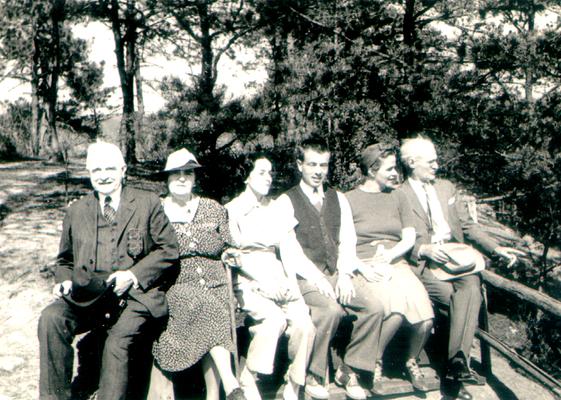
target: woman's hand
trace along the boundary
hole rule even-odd
[[[241,259],[241,253],[239,249],[233,248],[229,248],[225,250],[224,250],[221,256],[221,259],[224,264],[230,268],[239,268],[242,266]]]

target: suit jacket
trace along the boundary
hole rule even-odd
[[[438,179],[433,184],[439,200],[443,213],[444,217],[448,223],[451,231],[451,241],[456,242],[463,243],[467,241],[474,243],[486,253],[491,254],[495,248],[499,245],[496,241],[480,229],[479,225],[472,220],[468,215],[466,205],[460,202],[457,196],[457,192],[455,186],[450,181]],[[421,245],[427,244],[431,243],[430,223],[427,214],[408,180],[406,180],[398,190],[405,194],[412,208],[415,219],[416,241],[414,246],[410,254],[410,260],[413,265],[419,267],[419,272],[423,270],[424,264],[424,260],[418,259],[418,252]]]
[[[178,260],[178,245],[174,231],[164,211],[159,198],[155,194],[141,190],[123,187],[117,217],[117,250],[120,264],[113,266],[113,270],[131,270],[139,281],[139,287],[129,289],[129,295],[144,305],[155,318],[167,315],[167,306],[164,292],[161,288],[161,278],[164,271]],[[63,228],[55,273],[56,282],[71,280],[74,266],[85,266],[92,271],[96,269],[97,219],[101,212],[98,198],[92,192],[74,203],[69,207],[63,222]],[[132,230],[140,233],[142,248],[139,255],[133,258],[127,251],[128,234]]]

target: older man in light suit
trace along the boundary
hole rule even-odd
[[[70,296],[79,289],[75,284],[78,271],[88,273],[92,279],[100,277],[114,283],[113,293],[126,301],[126,305],[116,321],[108,329],[103,352],[99,388],[97,396],[98,400],[117,400],[126,398],[128,378],[129,347],[150,321],[165,316],[167,311],[164,293],[160,288],[162,273],[178,259],[177,243],[172,227],[165,215],[159,199],[155,194],[123,186],[123,182],[126,166],[119,148],[112,144],[100,142],[89,145],[86,164],[94,191],[71,205],[65,216],[57,263],[53,293],[58,299],[44,309],[39,320],[38,331],[40,346],[40,399],[45,400],[70,400],[72,395],[70,387],[73,358],[72,341],[76,335],[99,327],[87,308],[77,307],[61,298]]]
[[[401,160],[405,168],[408,178],[399,189],[406,195],[417,219],[416,223],[417,239],[410,256],[411,263],[416,266],[415,271],[427,289],[429,295],[434,302],[449,307],[450,323],[450,337],[448,347],[447,377],[457,381],[468,381],[473,378],[469,365],[469,355],[478,321],[478,317],[482,300],[480,277],[477,273],[445,281],[437,279],[426,263],[443,264],[450,260],[443,247],[443,243],[468,241],[475,244],[487,254],[507,259],[511,266],[516,260],[516,250],[500,246],[494,239],[481,230],[477,223],[470,219],[458,200],[455,186],[449,181],[435,178],[438,169],[437,154],[433,143],[425,138],[418,137],[404,141],[401,147]],[[469,393],[462,386],[457,398],[470,399]]]

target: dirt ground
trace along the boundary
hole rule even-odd
[[[26,161],[0,164],[0,400],[28,400],[38,398],[38,378],[39,374],[38,343],[36,334],[37,320],[40,312],[52,299],[50,292],[53,282],[47,271],[56,255],[65,205],[68,200],[78,197],[87,191],[87,180],[81,164],[71,164],[68,179],[63,166],[37,161]],[[517,373],[505,360],[495,355],[493,360],[496,377],[490,385],[471,389],[476,399],[554,399],[550,393],[539,385]],[[433,392],[426,399],[440,399],[437,393]],[[65,190],[65,182],[70,183]]]

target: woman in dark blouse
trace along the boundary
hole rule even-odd
[[[384,303],[386,315],[382,328],[379,347],[377,353],[377,365],[374,378],[374,392],[382,377],[382,355],[387,345],[404,321],[408,322],[412,328],[406,365],[406,371],[414,387],[422,391],[428,390],[424,376],[417,365],[416,360],[430,333],[434,316],[431,304],[426,291],[405,260],[404,255],[413,247],[415,240],[415,232],[411,209],[406,198],[394,190],[399,185],[399,176],[396,166],[396,154],[390,146],[376,144],[367,147],[361,154],[361,170],[366,179],[360,186],[346,194],[351,206],[357,237],[357,255],[360,260],[358,269],[372,284]]]

